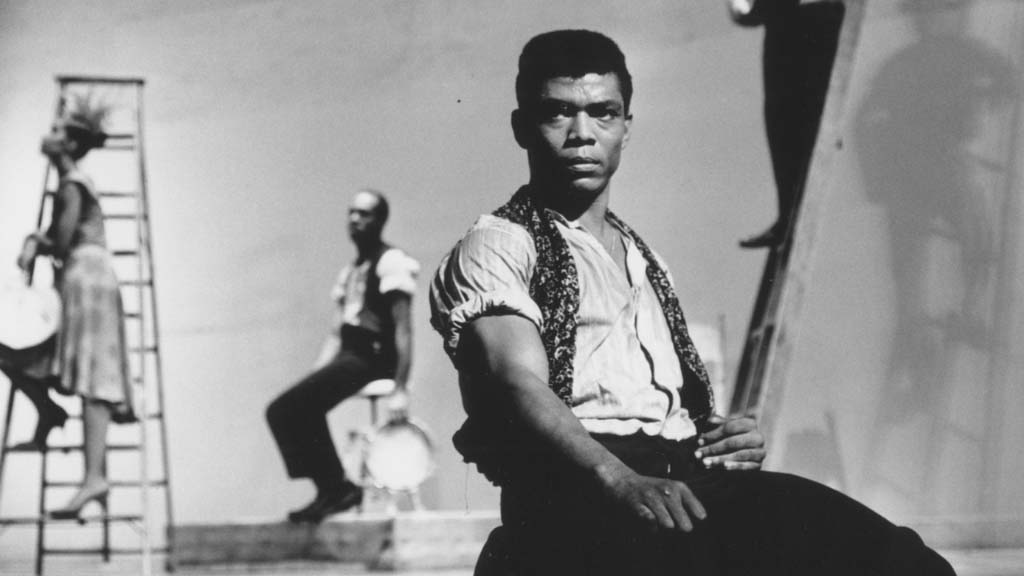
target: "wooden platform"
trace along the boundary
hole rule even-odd
[[[295,561],[326,561],[346,563],[360,563],[373,570],[445,569],[472,567],[489,532],[500,523],[497,512],[446,512],[401,513],[396,516],[381,514],[344,515],[315,526],[294,524],[276,520],[256,519],[217,524],[179,525],[175,531],[174,564],[179,566],[226,565],[272,563]]]
[[[440,570],[470,573],[489,532],[500,523],[497,511],[444,511],[415,513],[406,512],[393,516],[378,512],[361,514],[347,513],[317,526],[291,524],[277,519],[251,519],[216,524],[180,525],[175,532],[176,542],[173,563],[184,573],[239,569],[288,573],[288,565],[301,564],[296,573],[311,571],[310,566],[347,566],[349,570],[417,572]],[[900,522],[916,529],[928,544],[941,550],[958,567],[972,567],[977,574],[1024,574],[1020,545],[1024,540],[1024,525],[1019,518],[959,518],[904,520]],[[998,570],[991,565],[990,558],[997,558]]]

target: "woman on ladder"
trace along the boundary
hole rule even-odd
[[[105,462],[107,429],[111,421],[120,423],[135,421],[126,352],[121,295],[111,256],[106,247],[103,214],[92,182],[78,169],[78,162],[91,150],[102,146],[107,138],[102,125],[108,109],[81,97],[70,110],[54,123],[51,133],[42,139],[41,150],[58,173],[59,179],[49,230],[32,233],[26,239],[17,265],[28,271],[37,255],[47,255],[52,258],[63,310],[53,358],[44,374],[38,374],[38,388],[28,394],[39,411],[40,417],[34,441],[44,443],[50,428],[63,424],[66,414],[49,399],[44,389],[47,381],[63,394],[77,394],[83,398],[84,475],[81,486],[65,507],[49,512],[54,519],[76,518],[87,503],[94,500],[104,505],[109,491]]]

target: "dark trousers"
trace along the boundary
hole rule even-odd
[[[354,395],[369,382],[378,378],[390,377],[391,373],[370,346],[362,345],[344,332],[342,349],[330,363],[310,374],[275,399],[266,410],[267,421],[283,458],[290,478],[311,478],[320,490],[336,488],[345,480],[345,474],[327,424],[327,413],[342,401]]]
[[[764,110],[769,149],[776,182],[781,220],[788,219],[807,172],[826,99],[832,67],[837,49],[844,12],[844,6],[838,2],[822,2],[803,5],[779,0],[767,0],[779,5],[766,21],[763,54],[764,89],[765,95]]]
[[[640,474],[677,479],[686,483],[704,505],[709,515],[690,533],[654,531],[608,508],[607,500],[582,488],[587,485],[567,474],[530,472],[524,480],[505,487],[502,496],[503,526],[493,533],[478,562],[477,575],[599,574],[737,576],[780,574],[788,576],[943,575],[955,574],[947,562],[924,544],[911,529],[899,527],[842,493],[801,477],[781,473],[708,470],[692,455],[696,444],[633,436],[625,438],[599,438],[611,451]]]

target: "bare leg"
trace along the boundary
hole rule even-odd
[[[109,490],[109,484],[106,477],[105,457],[106,453],[106,436],[111,418],[112,408],[107,404],[86,399],[83,409],[84,447],[83,451],[85,468],[83,482],[78,491],[64,508],[51,512],[51,516],[58,518],[70,518],[77,517],[82,507],[91,500],[104,498]]]
[[[777,2],[775,12],[766,13],[763,55],[763,66],[765,101],[764,106],[765,123],[776,188],[779,216],[775,223],[762,233],[742,240],[740,245],[745,248],[773,247],[783,242],[788,233],[790,219],[802,192],[827,95],[830,76],[843,18],[843,5],[832,3],[802,4],[798,2]]]
[[[85,473],[83,487],[107,486],[105,463],[107,430],[111,419],[111,407],[103,403],[87,400],[84,404],[84,441]]]

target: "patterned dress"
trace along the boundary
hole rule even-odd
[[[132,395],[126,351],[122,298],[111,255],[107,249],[102,211],[91,181],[80,172],[73,172],[61,179],[60,187],[73,186],[81,195],[81,214],[61,269],[57,276],[57,283],[63,305],[61,326],[57,335],[56,348],[50,371],[56,378],[55,387],[61,392],[111,404],[117,421],[128,421],[134,418]]]

